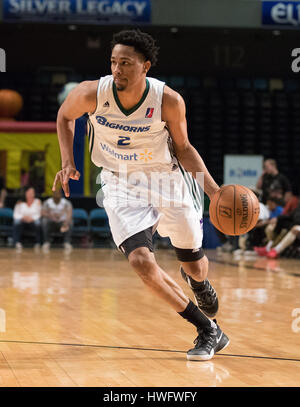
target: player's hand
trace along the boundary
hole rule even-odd
[[[210,200],[212,200],[213,197],[221,188],[218,186],[212,190],[213,191],[209,193],[207,192],[206,192]]]
[[[70,193],[69,186],[69,180],[71,179],[75,180],[79,180],[80,176],[80,174],[76,169],[75,167],[67,166],[60,171],[56,174],[52,188],[52,191],[55,191],[56,189],[57,184],[60,183],[66,197],[69,197]]]

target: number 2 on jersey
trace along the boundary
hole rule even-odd
[[[130,137],[126,136],[119,136],[119,139],[117,145],[126,146],[124,145],[129,145],[130,143]]]

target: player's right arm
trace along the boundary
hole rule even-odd
[[[86,113],[91,113],[95,111],[97,102],[97,91],[98,81],[85,81],[81,83],[70,92],[58,111],[57,120],[57,131],[61,155],[62,170],[57,173],[53,185],[52,190],[54,191],[58,183],[61,183],[65,196],[69,197],[69,179],[79,180],[81,174],[76,170],[73,152],[73,140],[74,136],[75,120]]]

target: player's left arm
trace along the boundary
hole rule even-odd
[[[166,122],[174,147],[176,156],[187,172],[192,172],[192,176],[196,178],[196,173],[204,172],[204,192],[211,198],[214,193],[219,189],[219,187],[210,174],[202,158],[195,148],[190,144],[188,137],[186,117],[186,109],[184,100],[179,94],[167,86],[165,86],[162,105],[162,120]]]

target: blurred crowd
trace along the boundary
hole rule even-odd
[[[279,172],[276,161],[273,159],[264,160],[263,171],[257,182],[256,187],[253,191],[260,201],[260,212],[259,219],[254,229],[242,236],[227,236],[217,231],[222,244],[218,251],[225,252],[231,252],[235,255],[258,255],[273,259],[283,255],[289,257],[300,257],[300,203],[298,191],[293,190],[291,183],[284,174]]]
[[[276,258],[283,255],[290,257],[300,257],[300,203],[298,191],[293,190],[291,183],[284,174],[280,173],[275,159],[268,159],[264,161],[263,171],[257,182],[256,187],[253,191],[259,199],[260,205],[260,212],[259,219],[254,229],[244,235],[238,236],[228,236],[215,229],[222,245],[216,249],[220,252],[229,252],[235,255],[254,255],[265,256],[269,258]],[[71,202],[62,197],[61,190],[53,192],[53,196],[42,203],[40,199],[36,198],[36,189],[30,186],[25,188],[24,199],[18,201],[15,205],[13,213],[13,244],[18,252],[22,251],[24,236],[34,241],[34,247],[36,251],[43,250],[46,254],[50,249],[52,240],[61,237],[66,251],[71,251],[72,215],[73,208]],[[6,195],[4,183],[0,176],[0,208],[4,206]]]
[[[33,243],[35,251],[41,250],[46,253],[50,251],[51,242],[58,238],[62,238],[65,251],[69,253],[72,249],[71,241],[72,225],[72,216],[73,208],[71,202],[62,197],[61,189],[53,192],[53,196],[47,199],[43,203],[36,196],[36,192],[34,187],[28,186],[24,192],[24,198],[17,201],[13,209],[13,244],[17,252],[21,252],[23,248],[23,241],[26,239]],[[2,184],[0,191],[1,202],[0,200],[0,207],[4,207],[6,194],[5,189]]]

